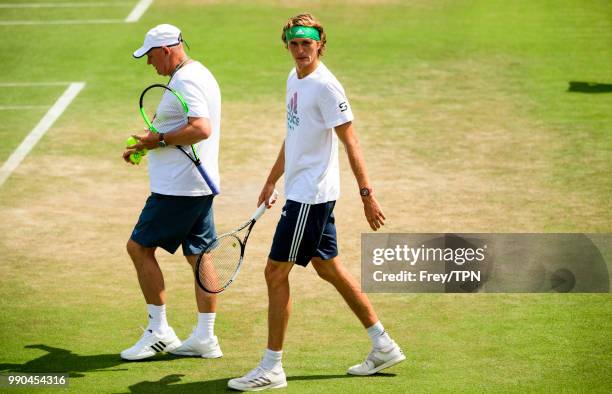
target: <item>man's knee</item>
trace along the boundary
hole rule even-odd
[[[199,257],[199,255],[186,255],[184,256],[187,262],[192,268],[195,271],[197,263],[197,261]],[[207,260],[211,258],[210,255],[211,254],[203,254],[202,257],[203,260]]]
[[[142,252],[143,247],[142,246],[131,239],[129,239],[126,245],[126,249],[128,254],[134,259],[134,258],[139,256]]]
[[[268,287],[275,287],[283,284],[287,282],[289,273],[291,269],[292,265],[291,263],[282,263],[273,261],[269,259],[264,272],[265,277]]]
[[[312,259],[312,264],[316,271],[319,277],[327,281],[332,283],[336,280],[342,275],[341,271],[341,267],[338,262],[334,259],[328,260],[323,260],[317,257]]]
[[[128,253],[135,265],[137,269],[138,268],[143,265],[147,258],[154,254],[155,248],[148,248],[141,245],[131,239],[129,239],[126,246],[127,253]]]

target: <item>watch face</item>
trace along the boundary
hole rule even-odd
[[[370,191],[369,189],[364,187],[365,188],[360,189],[360,192],[361,196],[366,196],[370,195]]]

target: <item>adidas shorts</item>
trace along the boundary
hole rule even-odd
[[[145,247],[160,247],[173,254],[181,244],[184,256],[196,255],[207,248],[216,237],[213,215],[212,203],[214,196],[172,196],[152,193],[147,200],[131,236],[133,241]]]
[[[281,214],[274,236],[269,258],[281,262],[292,262],[305,267],[313,257],[319,257],[325,261],[338,255],[338,251],[334,216],[333,212],[335,201],[318,204],[308,204],[287,200]]]

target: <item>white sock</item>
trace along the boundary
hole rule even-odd
[[[273,351],[267,348],[260,363],[261,367],[267,370],[272,370],[278,367],[282,367],[282,351]]]
[[[198,313],[198,323],[195,331],[195,335],[197,338],[204,339],[212,338],[214,335],[214,322],[215,324],[216,313]]]
[[[388,334],[385,330],[381,322],[379,321],[367,329],[367,332],[370,337],[372,341],[373,347],[377,349],[383,349],[388,347],[392,344],[392,340]]]
[[[158,333],[162,333],[166,331],[169,327],[166,316],[166,305],[161,305],[159,306],[151,304],[147,304],[147,308],[149,316],[149,323],[147,329],[151,330]]]

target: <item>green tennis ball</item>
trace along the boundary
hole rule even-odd
[[[143,149],[142,151],[135,152],[131,154],[130,155],[130,161],[135,164],[139,164],[142,159],[147,153],[147,149]],[[128,147],[134,145],[138,143],[138,140],[132,136],[130,136],[126,141],[126,147]]]
[[[130,136],[126,141],[126,147],[131,146],[137,144],[138,140],[132,136]]]
[[[136,152],[131,154],[130,155],[130,161],[135,164],[139,164],[142,159],[143,155],[142,156],[141,152]]]

